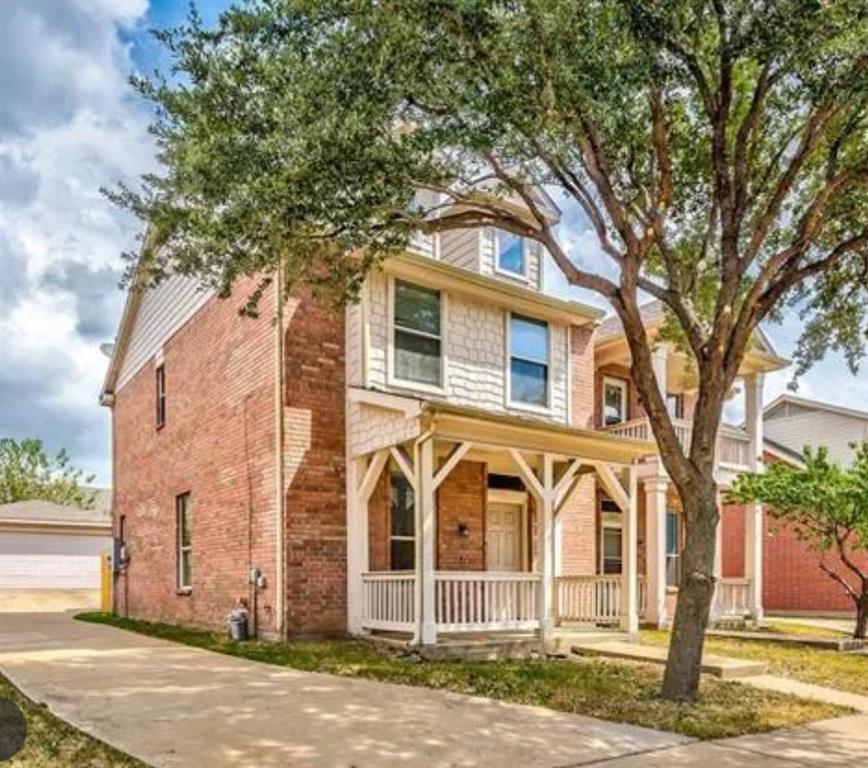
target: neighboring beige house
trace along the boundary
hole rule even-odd
[[[800,455],[807,444],[814,448],[824,445],[828,450],[829,458],[847,465],[852,461],[853,451],[851,444],[868,440],[868,410],[857,410],[799,397],[785,393],[772,401],[763,411],[765,437],[772,450],[776,447]],[[864,405],[868,409],[868,381],[863,396]]]
[[[101,557],[111,544],[110,491],[101,488],[94,509],[87,510],[40,500],[29,500],[0,505],[0,611],[35,611],[98,606],[99,600]]]

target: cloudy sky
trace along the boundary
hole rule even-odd
[[[51,450],[68,447],[76,463],[105,484],[110,482],[110,425],[107,411],[98,406],[97,398],[107,362],[98,345],[113,338],[124,300],[118,284],[122,268],[120,253],[133,245],[138,223],[115,209],[100,195],[99,188],[130,180],[154,168],[153,145],[147,132],[148,108],[134,97],[126,82],[131,71],[152,71],[162,60],[147,30],[176,23],[186,13],[187,0],[6,0],[0,4],[0,287],[0,436],[40,437]],[[802,380],[800,394],[854,407],[868,408],[868,371],[854,379],[838,358],[829,358]],[[580,261],[594,260],[596,248],[582,222],[568,212],[566,236]],[[766,329],[782,354],[791,352],[799,333],[798,317],[789,316],[782,325]],[[788,376],[783,373],[771,376],[766,391],[769,398],[784,391]],[[572,296],[550,264],[546,280],[551,291]],[[198,4],[207,22],[226,4],[223,0],[206,0]]]

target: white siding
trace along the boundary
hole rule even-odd
[[[446,262],[475,272],[479,271],[480,255],[480,229],[466,229],[448,231],[441,234],[441,260]]]
[[[566,423],[568,394],[567,381],[566,326],[549,324],[551,340],[550,347],[549,375],[551,380],[550,407],[546,414],[506,404],[507,390],[506,310],[454,294],[447,294],[443,319],[444,383],[443,391],[439,393],[416,391],[409,385],[390,383],[387,369],[389,340],[388,281],[383,274],[372,274],[368,282],[368,307],[370,348],[368,354],[367,386],[403,394],[443,399],[456,404],[477,407],[499,413],[506,412]]]
[[[541,290],[541,278],[542,274],[541,257],[541,246],[536,241],[525,241],[525,254],[527,262],[527,273],[524,278],[512,276],[496,269],[495,256],[496,249],[495,230],[491,228],[483,230],[479,271],[483,274],[489,275],[513,284],[529,288],[533,290]]]
[[[346,312],[346,362],[347,386],[361,386],[363,382],[363,365],[362,352],[363,348],[362,337],[362,319],[363,315],[361,303],[348,305]]]
[[[154,287],[148,290],[142,298],[119,374],[116,391],[120,390],[160,349],[165,342],[182,326],[215,294],[211,289],[201,289],[196,279],[179,275],[171,275]]]
[[[764,435],[771,440],[800,453],[806,444],[814,448],[825,445],[828,449],[830,458],[846,464],[850,463],[853,454],[850,443],[868,440],[868,420],[822,410],[813,410],[795,414],[795,415],[764,420]]]

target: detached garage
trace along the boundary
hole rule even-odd
[[[24,501],[0,505],[0,611],[38,611],[96,607],[99,603],[102,557],[111,544],[111,523],[108,508],[108,492],[98,495],[96,509],[86,510],[38,500]]]

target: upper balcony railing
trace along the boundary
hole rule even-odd
[[[750,438],[746,431],[722,424],[718,430],[717,461],[721,467],[743,470],[750,468]],[[654,437],[648,418],[640,418],[614,425],[607,428],[613,435],[645,441],[653,441]],[[692,433],[692,422],[688,420],[673,419],[673,425],[683,450],[689,451]]]

